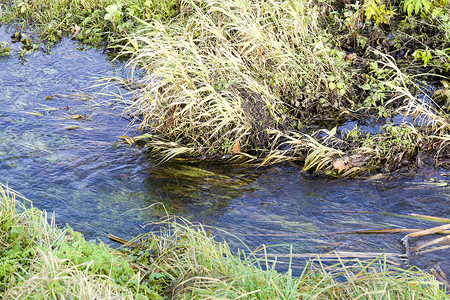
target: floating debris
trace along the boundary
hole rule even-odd
[[[68,126],[64,129],[69,130],[73,130],[81,127],[76,125],[70,125],[72,126]]]

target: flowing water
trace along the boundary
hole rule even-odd
[[[127,72],[122,63],[114,63],[101,51],[87,48],[70,40],[64,40],[47,54],[36,51],[21,61],[16,44],[11,55],[0,57],[0,82],[2,89],[0,96],[0,180],[32,200],[37,208],[55,213],[58,226],[69,225],[90,239],[100,239],[108,243],[109,232],[126,239],[152,229],[144,224],[159,220],[168,213],[222,229],[234,235],[225,237],[233,247],[240,247],[236,239],[241,239],[253,249],[262,244],[275,245],[269,252],[281,254],[324,253],[334,250],[346,251],[404,253],[400,240],[405,234],[381,235],[363,235],[348,232],[353,230],[398,228],[428,228],[440,224],[379,213],[405,214],[414,213],[448,218],[450,214],[450,188],[432,184],[430,177],[443,186],[450,176],[443,170],[423,172],[417,175],[389,180],[383,179],[359,180],[329,179],[303,173],[300,166],[288,164],[256,169],[202,164],[155,164],[142,149],[121,144],[119,136],[125,133],[129,122],[121,117],[121,107],[102,92],[101,87],[91,88],[99,77],[126,76]],[[448,250],[415,257],[413,263],[425,268],[438,265],[449,274]],[[0,26],[0,41],[10,41],[9,34]],[[118,88],[109,92],[126,93]]]

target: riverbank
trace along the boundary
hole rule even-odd
[[[257,253],[235,255],[224,242],[216,242],[201,225],[170,221],[162,225],[165,229],[137,238],[120,251],[111,248],[105,245],[85,241],[81,234],[69,228],[59,229],[47,222],[47,214],[32,207],[32,203],[2,184],[0,188],[1,256],[0,290],[4,299],[59,298],[64,297],[76,299],[133,299],[202,298],[209,297],[233,299],[241,298],[262,299],[352,299],[374,295],[378,298],[413,299],[447,299],[440,283],[431,276],[418,270],[403,270],[392,266],[381,258],[369,261],[345,261],[324,269],[310,264],[299,277],[292,276],[291,271],[280,273],[274,269],[274,262],[267,258],[258,258]]]
[[[146,145],[151,153],[163,161],[178,157],[264,165],[290,160],[303,162],[304,170],[324,173],[333,176],[363,176],[376,172],[413,171],[425,164],[447,168],[450,162],[448,103],[449,50],[450,41],[447,32],[449,15],[447,2],[431,2],[426,5],[419,1],[390,2],[388,6],[378,1],[370,1],[363,5],[334,1],[311,2],[299,1],[178,1],[128,1],[74,2],[40,0],[6,4],[1,20],[36,29],[41,38],[51,44],[68,35],[85,43],[110,47],[141,75],[128,78],[114,78],[130,90],[132,100],[121,99],[128,107],[125,113],[132,118],[137,133],[124,137],[125,142]],[[25,52],[39,48],[19,33],[15,40],[22,41]]]

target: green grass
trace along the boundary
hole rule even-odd
[[[138,17],[142,19],[157,19],[164,20],[177,14],[180,9],[180,0],[126,0],[122,1],[112,0],[60,0],[56,1],[48,0],[27,0],[19,1],[1,0],[5,5],[0,16],[2,21],[18,25],[21,30],[31,30],[39,35],[42,39],[51,44],[60,41],[63,36],[72,36],[76,30],[76,25],[81,28],[76,38],[85,43],[98,46],[102,43],[115,44],[116,40],[135,30],[138,24],[132,16]]]
[[[129,299],[133,298],[146,299],[156,295],[150,288],[139,285],[139,275],[125,257],[120,253],[102,244],[87,243],[80,233],[75,232],[69,228],[62,230],[47,222],[47,214],[33,207],[30,201],[3,185],[0,186],[0,294],[3,299],[109,299],[118,298]]]
[[[194,298],[245,299],[445,299],[445,293],[439,289],[439,284],[435,279],[419,270],[412,269],[406,270],[388,265],[382,256],[372,260],[339,259],[339,263],[326,267],[318,261],[312,265],[307,265],[300,277],[293,277],[291,268],[285,273],[280,273],[275,270],[276,260],[267,255],[265,246],[258,251],[247,254],[241,251],[239,259],[224,242],[218,243],[208,234],[208,230],[199,224],[195,226],[183,220],[168,223],[170,229],[157,234],[152,233],[147,237],[140,237],[143,247],[155,249],[150,259],[154,262],[144,269],[151,274],[158,274],[156,282],[163,283],[166,292],[175,298],[188,299]]]
[[[124,248],[121,253],[102,244],[86,242],[82,236],[69,228],[62,230],[47,222],[47,214],[32,207],[30,202],[6,186],[0,185],[0,285],[1,297],[5,299],[153,299],[171,298],[184,299],[402,299],[446,299],[446,295],[440,284],[430,275],[418,270],[404,270],[388,265],[383,257],[366,261],[341,259],[339,263],[326,267],[316,263],[308,265],[300,276],[294,277],[290,268],[286,273],[277,272],[274,268],[276,262],[266,254],[266,247],[261,247],[256,251],[237,254],[232,252],[226,242],[218,242],[210,235],[205,227],[192,224],[182,219],[170,220],[158,225],[164,228],[131,241],[139,244],[132,248]]]

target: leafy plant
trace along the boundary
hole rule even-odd
[[[329,87],[332,90],[337,90],[337,91],[342,97],[346,92],[346,86],[344,82],[341,78],[337,77],[333,76],[335,75],[330,75],[329,77],[328,75]]]
[[[425,10],[427,11],[431,8],[432,2],[432,0],[404,0],[404,10],[410,17],[413,13],[416,14],[416,15],[420,13]]]
[[[117,4],[113,4],[105,8],[106,12],[107,12],[105,16],[104,17],[105,20],[108,20],[112,22],[114,28],[116,28],[116,24],[120,23],[122,19],[123,15],[122,8],[122,4],[120,3],[115,3]]]
[[[423,62],[424,67],[426,67],[432,58],[432,55],[430,50],[428,49],[424,50],[417,50],[412,54],[415,59],[421,59]]]
[[[388,24],[392,16],[396,15],[395,14],[392,10],[386,9],[385,10],[385,5],[380,2],[380,0],[365,0],[364,3],[363,7],[367,21],[368,20],[374,19],[376,23],[381,24]]]

